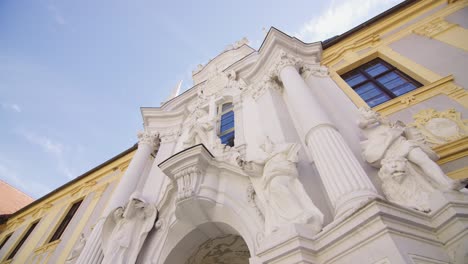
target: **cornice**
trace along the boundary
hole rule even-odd
[[[271,28],[258,52],[258,55],[254,64],[248,65],[248,69],[236,69],[239,73],[240,76],[249,81],[249,83],[254,83],[260,80],[278,63],[277,58],[285,54],[288,54],[288,56],[300,59],[302,63],[314,65],[320,62],[321,58],[322,50],[320,41],[308,44],[303,42],[280,31],[275,28]]]
[[[201,87],[204,83],[204,81],[193,86],[176,97],[173,98],[163,103],[162,103],[160,107],[142,107],[145,108],[158,108],[162,109],[166,111],[172,111],[177,109],[178,108],[183,108],[185,104],[197,95],[197,91],[199,87]]]
[[[165,128],[175,126],[181,124],[184,118],[187,113],[186,108],[181,108],[171,111],[167,111],[162,108],[158,107],[142,107],[140,109],[143,121],[144,127],[149,130],[160,130],[161,128]]]

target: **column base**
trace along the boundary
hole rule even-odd
[[[336,202],[335,207],[335,219],[351,213],[357,210],[367,204],[371,201],[378,198],[383,199],[383,198],[377,195],[374,190],[358,190],[340,197]]]
[[[388,264],[420,263],[465,264],[468,250],[468,195],[461,193],[435,193],[434,198],[439,201],[442,206],[436,211],[429,213],[425,213],[399,206],[380,199],[375,199],[351,214],[335,220],[324,228],[320,233],[310,236],[306,227],[299,225],[294,225],[289,229],[265,238],[255,255],[250,260],[250,264],[330,263],[343,264],[351,263]]]
[[[311,242],[315,235],[313,230],[308,225],[296,224],[293,224],[283,227],[277,231],[267,236],[260,242],[261,244],[259,248],[257,256],[250,258],[250,264],[271,263],[285,264],[296,263],[306,263],[308,264],[317,263],[314,253],[311,249]]]

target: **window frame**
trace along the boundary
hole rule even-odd
[[[12,232],[10,233],[4,237],[1,243],[0,244],[0,250],[5,246],[8,241],[12,236],[14,232]]]
[[[84,198],[75,201],[69,206],[66,212],[61,218],[60,223],[55,227],[53,232],[51,234],[50,238],[47,239],[47,244],[55,241],[60,239],[68,226],[75,215],[80,208],[84,200]],[[69,213],[73,212],[71,215]]]
[[[232,101],[227,101],[218,105],[217,112],[218,127],[217,132],[218,136],[220,139],[222,144],[227,145],[232,147],[234,146],[235,134],[235,118],[234,105]],[[222,127],[222,119],[223,115],[227,114],[232,111],[233,115],[233,127],[223,131],[221,131]],[[230,145],[228,140],[227,144],[222,143],[221,137],[233,132],[232,142],[232,146]],[[223,111],[223,106],[227,104],[231,104],[231,106]]]
[[[413,78],[404,72],[383,59],[379,57],[375,57],[339,75],[343,80],[366,104],[370,106],[369,103],[355,90],[367,84],[370,83],[377,87],[372,89],[378,89],[382,93],[388,96],[390,98],[387,100],[371,107],[375,107],[385,103],[393,99],[404,95],[420,88],[424,86],[421,82]],[[392,72],[399,76],[407,82],[398,86],[401,86],[408,83],[413,84],[415,88],[402,94],[398,95],[393,92],[379,81],[377,79],[389,74]],[[366,72],[365,68],[366,68],[371,64],[375,64],[376,62],[383,64],[388,69],[384,71],[374,76],[373,76]],[[366,78],[366,80],[352,86],[345,80],[348,76],[346,75],[350,76],[357,73],[360,74]]]
[[[14,245],[7,254],[4,255],[7,256],[4,260],[12,260],[20,250],[26,241],[34,231],[40,221],[40,218],[29,225],[25,232],[23,232],[23,233]]]

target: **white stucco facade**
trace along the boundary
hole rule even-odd
[[[467,220],[468,196],[462,192],[438,189],[429,194],[430,212],[422,212],[400,203],[389,202],[379,186],[381,182],[366,171],[372,170],[360,154],[359,145],[358,108],[350,103],[335,106],[332,113],[323,106],[317,95],[323,90],[343,96],[336,83],[329,77],[327,68],[320,65],[322,51],[320,43],[305,44],[272,28],[258,52],[243,43],[225,51],[193,73],[195,87],[157,107],[141,109],[145,132],[140,135],[140,145],[127,171],[103,214],[89,237],[77,263],[108,263],[101,248],[102,238],[112,235],[105,223],[116,207],[131,203],[125,198],[136,192],[141,196],[140,201],[157,208],[158,216],[154,228],[145,233],[127,233],[141,242],[119,247],[125,254],[138,256],[137,263],[411,263],[466,263],[468,244]],[[220,124],[218,106],[232,102],[235,119],[235,140],[233,148],[221,144],[218,134]],[[332,120],[341,115],[354,118],[346,128]],[[143,218],[142,222],[155,220]],[[156,152],[154,159],[149,156]]]

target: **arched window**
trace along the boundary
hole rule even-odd
[[[218,109],[218,116],[220,117],[219,136],[221,140],[221,143],[232,147],[234,144],[235,133],[234,128],[234,116],[233,105],[230,101],[229,103],[225,103],[221,105]]]

